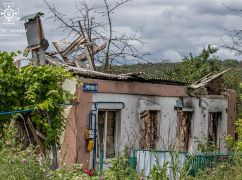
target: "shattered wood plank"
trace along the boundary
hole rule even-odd
[[[57,51],[61,56],[66,63],[70,62],[69,61],[67,58],[62,55],[62,51],[57,42],[52,42],[53,46],[55,47]]]
[[[140,126],[140,130],[141,134],[139,142],[140,147],[143,149],[155,149],[158,138],[158,132],[159,130],[158,125],[159,127],[158,118],[158,112],[156,111],[145,111],[140,113],[140,122],[141,120]]]
[[[36,135],[37,135],[44,140],[46,140],[46,138],[40,131],[36,130],[34,131],[36,131]]]
[[[30,49],[28,47],[24,49],[23,54],[24,57],[27,57],[30,51]]]
[[[27,124],[28,124],[33,135],[36,141],[40,148],[41,154],[45,156],[46,156],[46,154],[45,149],[43,144],[36,133],[36,131],[29,117],[27,120]]]
[[[106,48],[106,43],[102,45],[94,48],[93,53],[94,54],[96,54]],[[81,61],[83,61],[87,60],[87,57],[85,53],[83,53],[80,55],[79,56],[77,59]]]
[[[62,52],[62,51],[57,42],[52,42],[52,43],[56,49],[59,54]]]
[[[87,39],[83,38],[83,36],[81,36],[79,37],[65,49],[65,50],[61,52],[64,57],[66,57],[70,54],[79,46],[85,42],[87,41],[85,40]]]
[[[58,52],[54,51],[50,52],[45,52],[47,55],[52,56],[59,54]]]
[[[89,67],[91,70],[95,70],[96,69],[95,66],[94,62],[93,53],[88,46],[85,46],[85,48],[84,52],[86,55],[88,61]]]
[[[199,82],[200,83],[195,83],[189,86],[189,88],[195,89],[199,89],[198,88],[206,86],[208,83],[214,80],[223,76],[223,74],[224,74],[232,69],[229,68],[216,74],[206,78],[202,78],[202,82],[201,80],[197,82]]]
[[[188,151],[189,148],[190,136],[191,118],[192,114],[191,112],[187,112],[179,110],[177,113],[178,117],[177,128],[178,126],[177,133],[177,137],[179,149],[181,151]]]

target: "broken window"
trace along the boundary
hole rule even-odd
[[[103,111],[99,111],[98,114],[98,156],[99,156],[102,151],[105,159],[108,158],[114,158],[115,156],[116,146],[117,142],[117,135],[118,127],[117,129],[118,122],[117,117],[118,112],[116,111],[110,111],[107,110]]]
[[[178,113],[178,125],[177,132],[178,142],[179,150],[182,151],[188,151],[189,147],[189,144],[191,136],[191,127],[192,113],[194,112],[188,111],[183,111],[179,110]]]
[[[217,144],[218,132],[218,124],[222,116],[222,113],[220,112],[211,112],[209,113],[208,126],[208,142],[215,144],[213,145],[219,145]]]
[[[141,136],[139,142],[140,148],[145,149],[154,149],[156,148],[156,144],[159,137],[159,128],[160,112],[158,111],[142,111],[144,112],[140,113],[140,134]]]

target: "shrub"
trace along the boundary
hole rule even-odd
[[[60,169],[53,171],[51,171],[49,176],[48,179],[49,180],[74,180],[87,180],[91,178],[87,175],[87,174],[83,172],[82,165],[80,164],[76,164],[69,168],[65,167],[60,168]]]
[[[4,131],[1,136],[0,146],[0,178],[3,179],[14,180],[19,179],[23,180],[42,179],[46,179],[48,171],[48,167],[49,165],[48,161],[43,160],[39,157],[36,155],[36,151],[37,150],[32,147],[28,147],[27,149],[23,150],[23,148],[20,143],[16,142],[16,138],[15,137],[16,131],[10,127],[11,128],[7,128],[5,125]]]
[[[163,180],[167,180],[169,179],[167,175],[168,162],[166,162],[162,165],[164,166],[159,166],[159,164],[158,163],[152,167],[150,174],[150,177],[148,177],[152,180],[156,180],[160,179]]]

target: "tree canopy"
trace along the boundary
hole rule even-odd
[[[210,46],[207,47],[209,48],[203,50],[199,55],[194,57],[192,54],[184,59],[183,59],[181,63],[176,64],[173,68],[169,69],[166,73],[169,78],[175,80],[177,80],[185,82],[192,83],[209,74],[210,73],[220,70],[216,64],[216,59],[214,55],[217,51],[217,49]]]

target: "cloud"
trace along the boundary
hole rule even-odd
[[[152,54],[152,58],[156,59],[169,58],[172,60],[176,60],[188,55],[190,52],[196,55],[203,48],[210,44],[218,46],[222,45],[221,37],[225,37],[227,33],[225,29],[241,28],[240,22],[242,18],[237,16],[231,11],[226,8],[226,6],[234,8],[238,8],[242,9],[242,1],[234,0],[198,0],[194,1],[190,0],[169,0],[133,0],[133,1],[118,9],[113,15],[113,20],[114,30],[118,33],[126,31],[133,33],[138,32],[139,37],[146,42],[140,49],[148,51]],[[7,0],[15,3],[16,7],[20,9],[21,16],[35,12],[40,11],[44,12],[47,15],[43,18],[43,24],[46,36],[50,42],[60,40],[64,38],[67,32],[63,32],[56,29],[58,27],[58,23],[50,20],[44,20],[51,15],[43,1],[35,0],[30,1],[20,0]],[[21,36],[15,37],[6,37],[0,36],[0,50],[15,51],[15,50],[24,49],[27,45],[26,37],[23,33]],[[76,14],[75,4],[76,0],[72,0],[68,1],[64,0],[49,0],[50,4],[55,4],[56,8],[65,13],[67,17],[74,17]],[[236,58],[233,53],[221,50],[219,54],[221,58],[234,57]],[[14,25],[18,28],[23,28],[23,22],[19,22]],[[88,0],[89,5],[98,2],[93,0]],[[4,0],[0,0],[0,9],[2,3],[7,1]],[[2,23],[1,18],[0,23]]]
[[[173,50],[167,50],[163,52],[161,56],[161,59],[165,60],[169,60],[173,62],[176,62],[181,60],[182,58],[182,57],[177,51]]]

